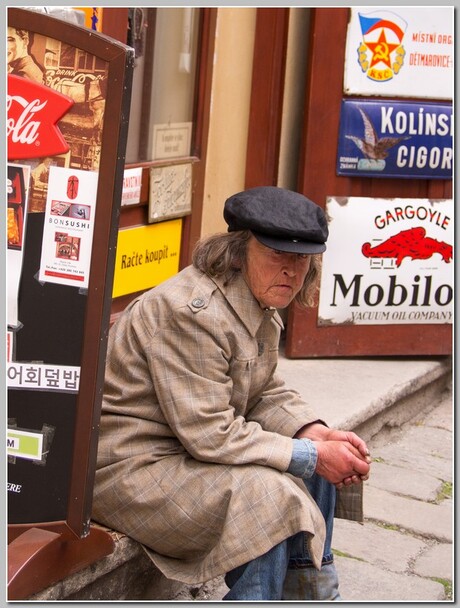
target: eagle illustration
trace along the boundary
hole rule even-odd
[[[405,136],[399,137],[384,137],[379,139],[370,119],[368,115],[360,108],[358,108],[362,116],[364,127],[364,138],[357,137],[352,135],[346,135],[345,137],[352,140],[361,151],[367,159],[376,160],[384,159],[389,155],[388,150],[404,140],[410,138]]]

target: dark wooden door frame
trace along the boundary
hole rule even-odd
[[[289,8],[258,8],[257,12],[253,64],[251,99],[250,108],[245,187],[249,188],[264,185],[277,185],[284,87],[289,20]]]

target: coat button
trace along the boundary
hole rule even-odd
[[[204,306],[205,304],[204,300],[200,298],[194,298],[192,302],[192,306],[196,308],[200,308]]]

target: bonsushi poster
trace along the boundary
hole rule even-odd
[[[98,176],[97,172],[78,170],[51,166],[50,170],[46,206],[39,279],[40,281],[72,286],[80,288],[87,288],[89,277],[96,206],[96,199]]]

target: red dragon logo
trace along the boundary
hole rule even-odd
[[[402,231],[383,242],[373,247],[368,243],[364,243],[362,247],[362,252],[365,257],[372,258],[396,258],[396,266],[399,267],[406,256],[412,259],[428,259],[436,253],[441,255],[444,262],[449,263],[452,259],[452,245],[426,236],[426,230],[422,227],[415,227],[410,229]]]

